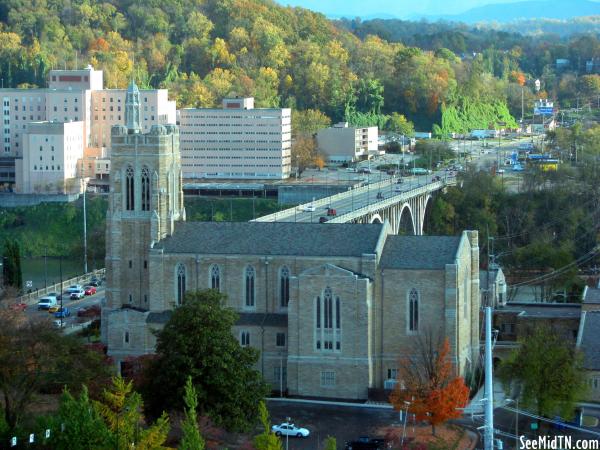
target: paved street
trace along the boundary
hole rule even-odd
[[[317,450],[323,448],[323,441],[329,434],[337,439],[337,448],[342,448],[346,441],[353,440],[360,436],[367,436],[376,437],[374,433],[376,428],[398,423],[398,414],[391,409],[375,408],[366,408],[358,406],[341,406],[301,403],[289,401],[269,401],[268,406],[272,424],[278,424],[286,421],[286,417],[290,417],[292,422],[300,427],[304,427],[310,430],[311,434],[307,439],[289,438],[289,450]],[[285,437],[283,441],[285,449],[286,441]]]

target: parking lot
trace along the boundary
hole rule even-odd
[[[288,443],[290,450],[315,450],[322,449],[324,439],[328,436],[334,436],[337,441],[337,448],[343,448],[345,442],[364,436],[376,437],[375,430],[380,427],[399,423],[398,413],[391,409],[379,408],[369,408],[358,406],[349,406],[295,402],[289,401],[270,400],[267,405],[271,416],[271,424],[278,424],[286,421],[286,417],[290,417],[292,423],[299,427],[307,428],[311,435],[307,438],[289,438]],[[286,446],[286,438],[283,437],[284,449]]]

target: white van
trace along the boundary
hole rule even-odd
[[[38,310],[45,309],[47,310],[51,307],[56,305],[57,303],[56,297],[43,297],[38,300],[37,308]]]

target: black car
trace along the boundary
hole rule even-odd
[[[345,450],[382,450],[386,448],[385,440],[378,438],[371,438],[363,436],[354,441],[347,442],[345,446]]]
[[[323,216],[319,218],[319,223],[324,223],[328,221],[329,219],[326,217]]]

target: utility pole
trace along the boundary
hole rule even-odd
[[[84,235],[84,274],[88,274],[87,255],[87,232],[86,209],[86,194],[87,186],[85,182],[84,181],[83,200],[83,223],[84,231],[83,229]]]
[[[484,450],[494,450],[494,429],[493,406],[493,383],[492,350],[492,335],[491,322],[492,308],[489,306],[485,306],[485,328],[486,332],[485,337],[485,394],[485,418],[484,441]]]
[[[63,307],[63,299],[64,295],[63,288],[63,283],[62,262],[62,253],[59,258],[60,283],[60,289],[59,293],[60,297],[60,312],[61,310],[60,319],[60,328],[62,331],[63,325],[63,318],[64,314]]]

